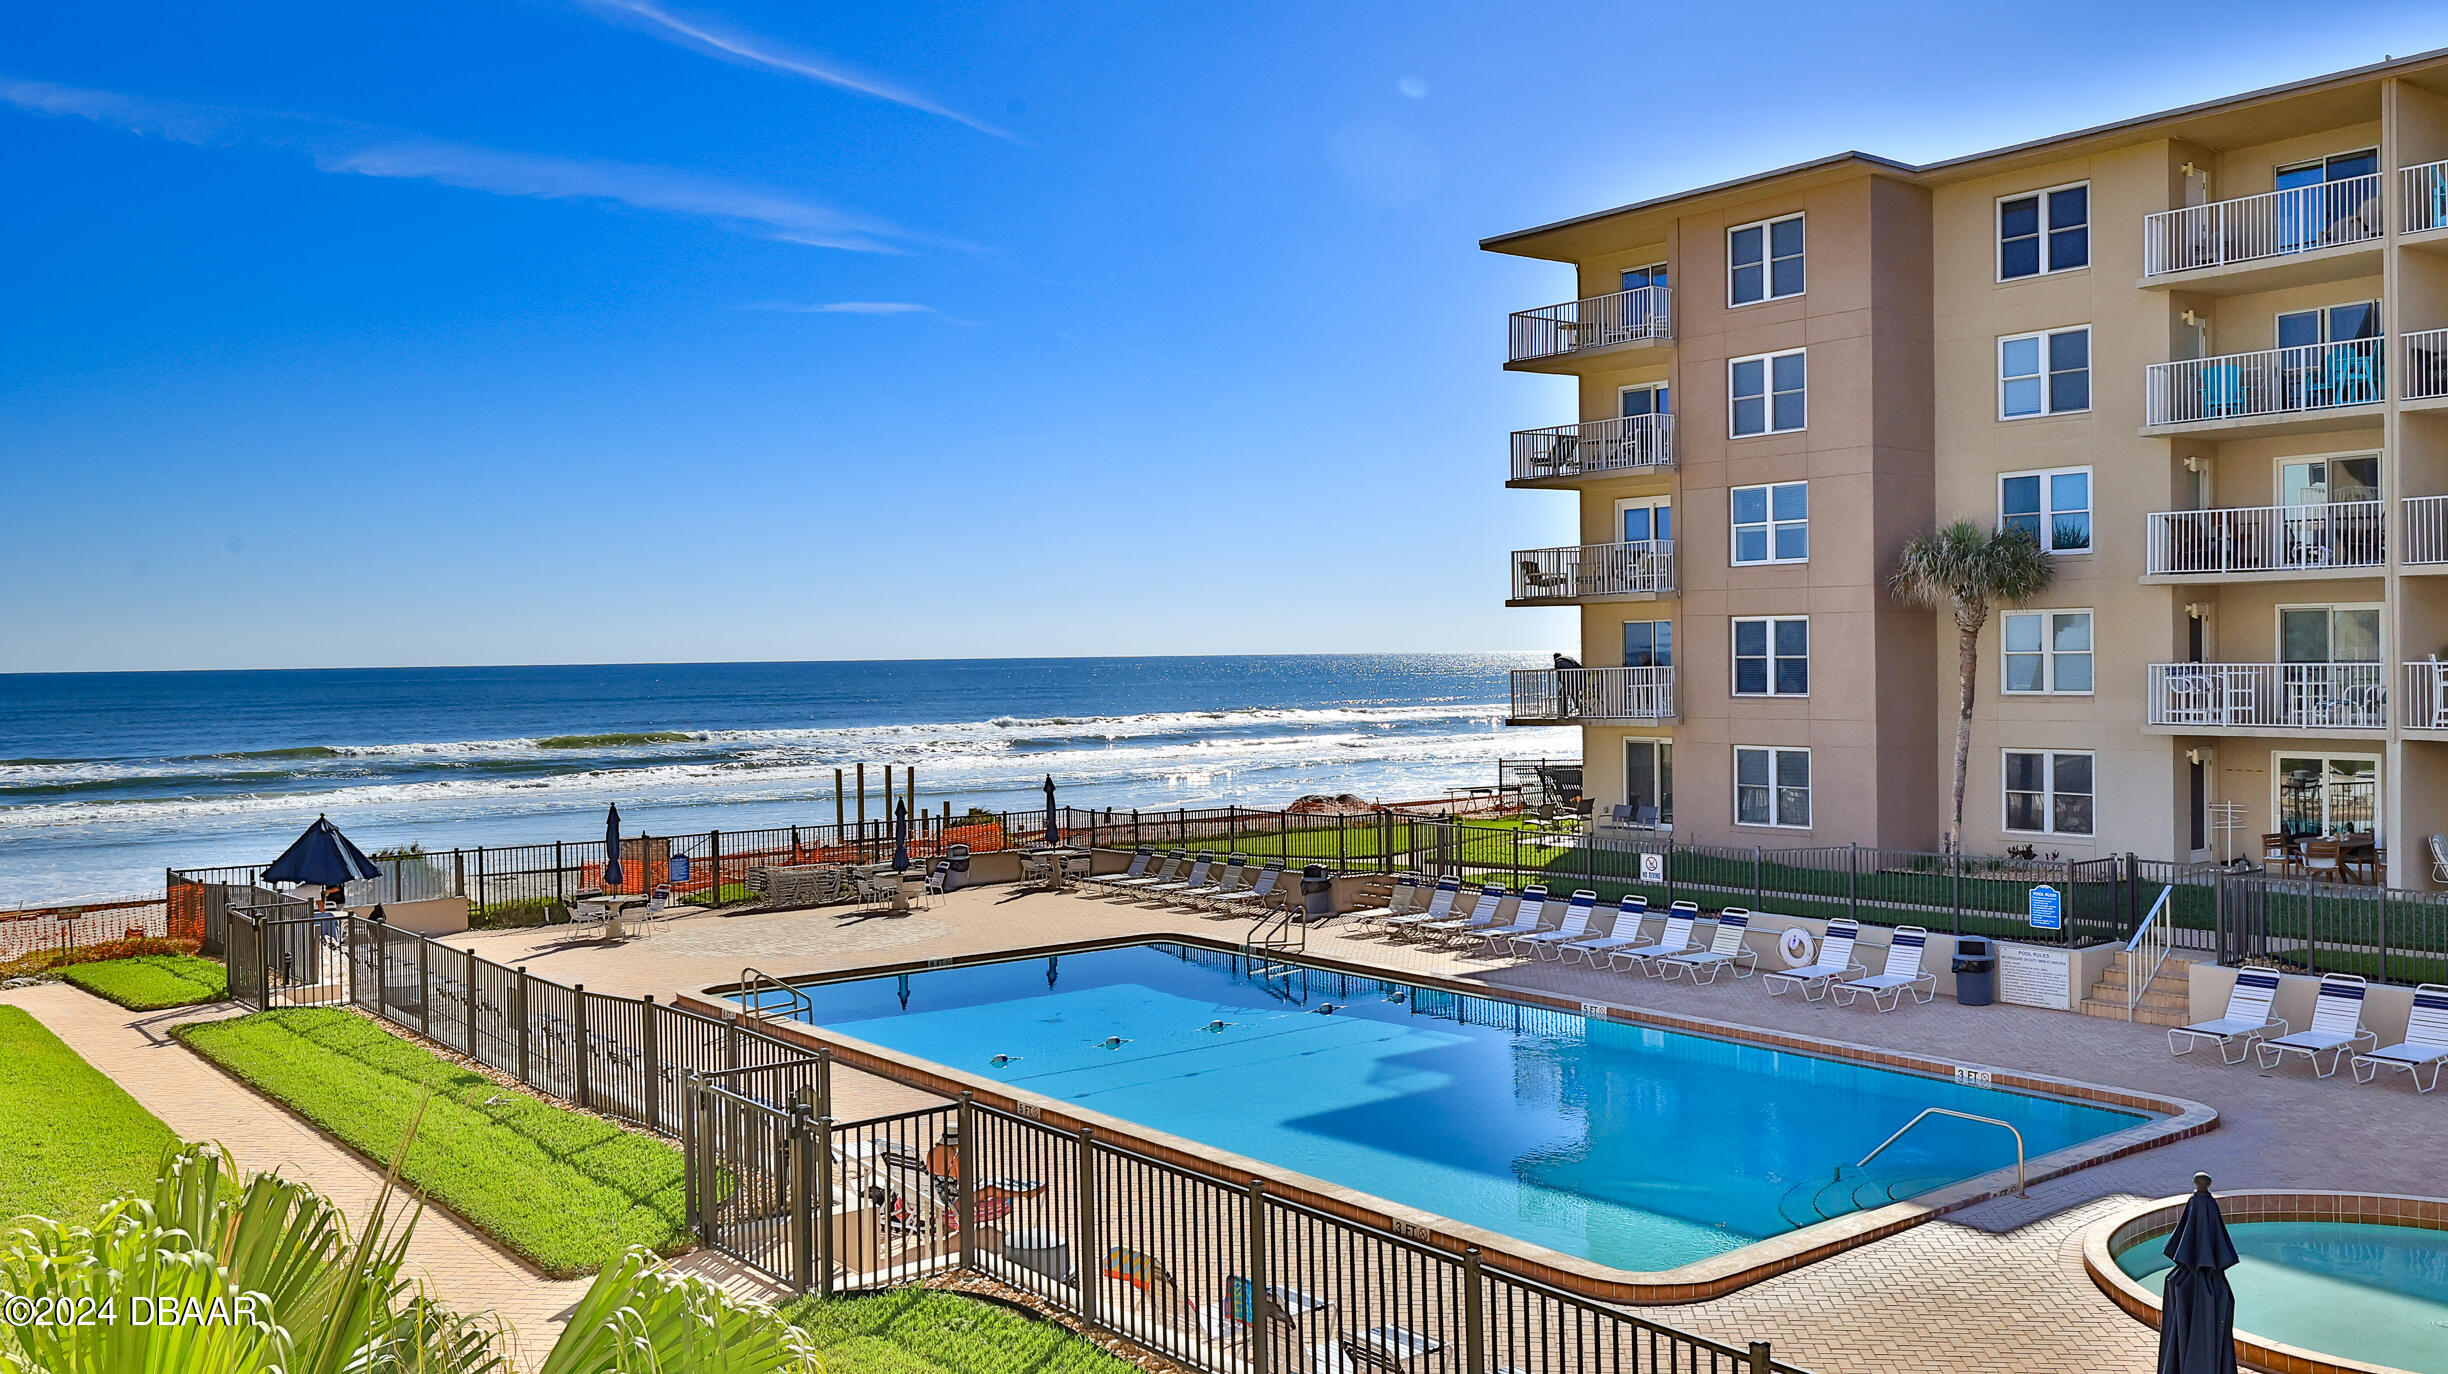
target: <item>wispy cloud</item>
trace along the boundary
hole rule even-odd
[[[843,65],[792,50],[772,40],[731,29],[715,20],[683,16],[646,0],[576,0],[584,8],[714,56],[848,90],[950,120],[987,135],[1016,143],[1023,141],[1011,133],[882,80],[855,71]]]
[[[920,236],[790,194],[666,168],[499,150],[428,140],[319,117],[151,100],[143,97],[0,77],[0,101],[36,114],[79,118],[124,132],[203,146],[260,146],[301,152],[320,170],[337,174],[421,180],[499,196],[536,199],[604,201],[654,212],[718,221],[770,239],[802,245],[880,253],[901,253],[900,243],[920,241]]]
[[[747,308],[787,313],[818,314],[901,315],[936,313],[933,307],[918,303],[883,301],[840,301],[821,303],[758,303]]]

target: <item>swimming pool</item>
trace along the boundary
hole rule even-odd
[[[2398,1225],[2322,1220],[2233,1221],[2229,1228],[2240,1259],[2227,1276],[2236,1296],[2239,1331],[2307,1350],[2421,1374],[2448,1374],[2448,1231]],[[2166,1239],[2161,1234],[2122,1249],[2115,1257],[2118,1267],[2155,1295],[2162,1294],[2170,1263],[2161,1254]]]
[[[917,1057],[1622,1270],[1662,1271],[2013,1163],[2012,1142],[1994,1127],[1932,1117],[1862,1172],[1846,1169],[1926,1106],[1945,1107],[2013,1121],[2034,1157],[2144,1121],[2138,1114],[1322,969],[1258,977],[1240,955],[1176,944],[1154,943],[806,985],[759,994],[765,1009]]]

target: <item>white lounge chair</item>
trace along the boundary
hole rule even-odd
[[[1879,974],[1855,979],[1836,979],[1829,984],[1837,1006],[1850,1006],[1860,995],[1867,994],[1878,1012],[1888,1012],[1898,1008],[1908,991],[1918,1003],[1927,1003],[1935,998],[1936,974],[1922,967],[1929,931],[1919,926],[1896,927],[1891,933],[1885,965]]]
[[[2437,1087],[2442,1063],[2448,1063],[2448,984],[2429,983],[2419,986],[2413,994],[2413,1004],[2403,1039],[2395,1045],[2376,1048],[2352,1058],[2354,1077],[2358,1083],[2370,1083],[2382,1068],[2408,1071],[2418,1092],[2429,1093]],[[2424,1082],[2420,1071],[2427,1067],[2430,1071],[2429,1083]]]
[[[1249,866],[1245,855],[1231,855],[1222,868],[1212,870],[1206,881],[1167,892],[1164,899],[1171,905],[1195,907],[1240,885],[1240,876]]]
[[[1090,887],[1103,887],[1113,883],[1134,880],[1144,877],[1155,858],[1155,851],[1152,846],[1142,845],[1137,847],[1127,868],[1119,873],[1092,875],[1083,880]],[[949,872],[949,860],[939,860],[939,867]]]
[[[1286,861],[1280,858],[1270,859],[1262,866],[1253,883],[1237,891],[1216,893],[1206,899],[1205,904],[1212,916],[1244,915],[1264,908],[1274,895],[1286,869]]]
[[[1137,901],[1162,903],[1173,894],[1204,887],[1209,884],[1209,875],[1214,866],[1214,856],[1211,850],[1202,850],[1185,875],[1173,880],[1149,884],[1135,890]]]
[[[1500,947],[1509,947],[1514,938],[1548,928],[1545,919],[1548,892],[1544,886],[1535,884],[1525,888],[1514,908],[1513,921],[1476,932],[1482,940],[1481,954],[1492,954]]]
[[[2366,1050],[2376,1048],[2377,1035],[2360,1024],[2368,985],[2362,976],[2332,972],[2323,976],[2317,994],[2311,1026],[2306,1031],[2260,1041],[2258,1048],[2259,1065],[2265,1070],[2278,1068],[2290,1053],[2305,1056],[2319,1078],[2333,1076],[2341,1062],[2359,1046]],[[2325,1052],[2332,1056],[2328,1070],[2319,1069],[2319,1056]]]
[[[1744,943],[1749,927],[1749,912],[1741,908],[1725,908],[1718,916],[1711,945],[1706,951],[1669,957],[1663,962],[1662,973],[1670,982],[1679,971],[1688,974],[1694,983],[1711,983],[1728,968],[1732,968],[1737,978],[1749,977],[1757,971],[1758,954]]]
[[[1867,967],[1853,960],[1853,952],[1859,936],[1859,924],[1849,918],[1836,918],[1829,921],[1822,939],[1817,960],[1810,966],[1787,970],[1771,970],[1762,976],[1770,997],[1799,989],[1807,1002],[1826,999],[1830,987],[1838,981],[1866,973]]]
[[[1180,877],[1187,862],[1188,852],[1184,849],[1176,849],[1169,854],[1153,872],[1143,872],[1140,876],[1109,878],[1102,884],[1108,894],[1118,899],[1135,894],[1153,885],[1175,881]]]
[[[1528,954],[1541,959],[1558,959],[1569,945],[1586,937],[1588,925],[1595,912],[1597,895],[1593,889],[1576,890],[1570,899],[1561,924],[1553,930],[1536,932],[1514,939],[1512,948],[1516,955]]]
[[[1384,919],[1380,924],[1383,932],[1401,939],[1414,928],[1450,919],[1453,905],[1461,890],[1461,880],[1457,875],[1440,878],[1429,895],[1427,905],[1418,912]]]
[[[1696,948],[1691,939],[1691,930],[1699,915],[1696,903],[1679,900],[1670,907],[1660,939],[1651,945],[1613,951],[1608,957],[1613,965],[1627,969],[1646,968],[1652,976],[1659,976],[1659,961],[1692,952]]]
[[[2240,969],[2222,1018],[2168,1030],[2172,1055],[2189,1054],[2196,1041],[2208,1041],[2219,1046],[2223,1063],[2240,1064],[2252,1055],[2255,1044],[2273,1030],[2284,1033],[2288,1023],[2270,1014],[2281,977],[2274,969],[2248,968]],[[2229,1055],[2229,1046],[2236,1046],[2236,1053]]]
[[[1593,967],[1617,950],[1637,947],[1642,944],[1641,928],[1647,914],[1646,899],[1638,894],[1628,894],[1621,898],[1607,935],[1569,943],[1563,946],[1558,957],[1564,962],[1586,961]]]
[[[1483,885],[1470,912],[1462,917],[1424,923],[1411,929],[1423,938],[1446,940],[1456,937],[1468,938],[1473,933],[1501,923],[1500,919],[1507,914],[1510,895],[1500,883],[1489,882]]]
[[[1405,873],[1398,877],[1390,889],[1387,905],[1359,909],[1345,914],[1345,919],[1359,925],[1374,927],[1385,921],[1416,911],[1426,899],[1421,895],[1426,887],[1426,880],[1417,873]]]

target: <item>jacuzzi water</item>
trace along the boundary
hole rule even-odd
[[[2240,1258],[2227,1277],[2236,1297],[2238,1329],[2288,1345],[2419,1374],[2448,1374],[2448,1232],[2382,1224],[2311,1221],[2234,1222],[2229,1229]],[[2164,1236],[2133,1246],[2116,1257],[2121,1269],[2155,1292],[2162,1292],[2170,1265],[2162,1253]]]
[[[2013,1139],[1998,1128],[1941,1117],[1926,1120],[1864,1172],[1849,1167],[1925,1107],[1940,1106],[2014,1122],[2033,1157],[2136,1124],[2137,1114],[1311,968],[1265,978],[1239,956],[1163,943],[804,986],[759,995],[766,1007],[832,1031],[1623,1270],[1663,1270],[2013,1163]]]

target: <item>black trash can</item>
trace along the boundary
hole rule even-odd
[[[1960,1006],[1986,1006],[1994,1004],[1996,997],[1998,955],[1995,942],[1987,937],[1967,936],[1958,938],[1952,965],[1955,981],[1955,997]]]
[[[959,890],[967,885],[971,859],[971,847],[963,843],[954,843],[946,846],[944,856],[949,865],[944,888],[946,892]]]
[[[1300,890],[1303,902],[1303,923],[1315,922],[1333,916],[1332,881],[1324,864],[1309,864],[1304,867]]]

